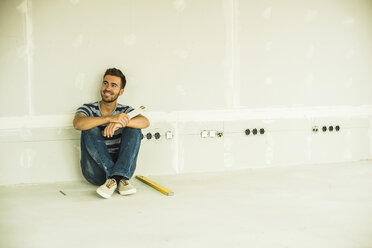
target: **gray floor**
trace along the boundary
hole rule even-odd
[[[96,187],[84,182],[31,185],[4,186],[0,187],[0,247],[8,248],[79,247],[173,247],[255,247],[332,248],[353,247],[357,248],[372,247],[372,162],[356,162],[354,163],[298,166],[249,170],[221,173],[192,174],[172,176],[154,176],[149,178],[175,191],[175,196],[165,196],[139,181],[135,179],[131,180],[138,190],[137,194],[130,196],[121,196],[117,193],[110,199],[101,199],[95,192]],[[62,195],[59,190],[65,191],[66,195]]]

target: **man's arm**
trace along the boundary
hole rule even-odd
[[[128,115],[123,113],[121,113],[113,116],[93,117],[88,117],[82,114],[76,114],[74,119],[73,121],[73,125],[75,129],[83,131],[84,130],[88,130],[98,126],[103,125],[109,123],[120,123],[123,127],[127,125],[130,119]]]
[[[129,123],[126,126],[128,127],[140,129],[147,128],[150,124],[149,120],[145,117],[141,115],[139,115],[135,117],[131,119],[130,119]],[[104,130],[104,136],[107,137],[113,137],[115,131],[121,128],[125,127],[125,126],[119,123],[110,122]]]
[[[123,113],[121,113],[113,116],[95,117],[88,117],[82,114],[79,114],[75,115],[75,117],[73,121],[73,125],[75,129],[83,131],[84,130],[88,130],[98,126],[103,125],[109,123],[118,123],[123,127],[127,126],[129,127],[136,128],[140,129],[147,128],[150,124],[149,120],[145,117],[141,115],[139,115],[131,119],[130,119],[128,115]]]
[[[137,116],[131,119],[130,120],[128,124],[125,126],[133,128],[142,129],[147,128],[150,124],[149,120],[144,116],[140,114],[140,115]]]

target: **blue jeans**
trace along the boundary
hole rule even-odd
[[[116,160],[111,157],[109,153],[100,130],[97,126],[89,130],[82,131],[81,138],[81,166],[82,172],[87,181],[95,185],[103,185],[107,179],[112,176],[115,175],[123,176],[128,181],[133,175],[136,168],[136,163],[142,137],[142,133],[140,129],[136,129],[127,127],[123,128],[119,152]]]

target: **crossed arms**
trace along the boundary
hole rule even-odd
[[[111,116],[93,117],[87,117],[82,114],[76,114],[73,121],[73,125],[75,129],[83,131],[84,130],[88,130],[101,125],[108,124],[104,131],[104,137],[112,137],[115,131],[121,128],[128,127],[140,129],[147,128],[150,124],[149,120],[145,116],[139,115],[131,119],[126,113],[121,113],[116,115]]]

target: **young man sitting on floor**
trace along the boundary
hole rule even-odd
[[[117,98],[124,93],[124,88],[126,84],[126,79],[123,73],[116,68],[106,69],[103,79],[100,92],[102,99],[99,101],[82,105],[77,111],[73,123],[75,129],[82,131],[81,136],[81,166],[82,172],[87,181],[95,185],[102,185],[97,189],[97,193],[104,198],[110,198],[116,188],[121,195],[135,194],[136,190],[129,182],[136,168],[136,163],[142,137],[141,129],[148,127],[150,123],[146,117],[139,115],[130,120],[128,113],[134,110],[132,107],[117,103]]]

